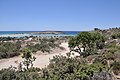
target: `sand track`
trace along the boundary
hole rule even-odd
[[[44,68],[45,66],[49,64],[49,59],[52,59],[53,56],[61,54],[62,55],[66,55],[67,52],[69,52],[68,43],[63,43],[60,45],[66,49],[64,50],[60,50],[62,51],[58,50],[57,52],[57,50],[54,52],[50,54],[44,55],[40,54],[42,55],[35,54],[37,55],[33,55],[37,58],[36,59],[34,63],[33,62],[34,66],[35,67]],[[0,69],[7,68],[11,66],[12,64],[12,66],[17,67],[18,65],[18,63],[22,62],[23,58],[22,60],[21,56],[17,56],[19,57],[15,57],[6,59],[1,59],[0,62]]]

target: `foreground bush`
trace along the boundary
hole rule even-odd
[[[39,73],[38,75],[38,71],[40,71],[40,69],[34,68],[32,68],[26,71],[20,71],[22,72],[17,71],[13,68],[12,67],[10,68],[1,70],[0,73],[0,80],[39,80],[40,78]]]
[[[0,70],[0,80],[94,80],[95,75],[99,75],[99,73],[103,71],[107,71],[104,65],[100,64],[91,64],[91,65],[87,63],[84,59],[80,58],[71,58],[63,56],[54,56],[52,60],[50,60],[50,65],[49,63],[48,67],[41,69],[32,67],[27,69],[23,68],[22,71],[18,70],[15,68],[11,68]]]

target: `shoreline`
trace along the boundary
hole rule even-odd
[[[0,31],[0,37],[23,37],[28,36],[26,37],[35,36],[74,36],[78,34],[78,33],[82,31]]]
[[[30,36],[37,37],[35,36],[40,37],[52,37],[56,36],[60,37],[64,36],[62,37],[67,36],[76,36],[74,35],[70,34],[72,35],[68,34],[3,34],[1,35],[0,33],[0,37],[27,37],[25,36],[30,37]]]

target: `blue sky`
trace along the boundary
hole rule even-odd
[[[120,0],[0,0],[0,31],[23,31],[32,31],[51,30],[57,30],[72,31],[76,31],[91,30],[95,27],[97,27],[103,29],[111,27],[119,27],[120,25]]]

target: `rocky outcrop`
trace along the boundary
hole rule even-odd
[[[104,72],[97,73],[99,74],[94,74],[93,78],[91,79],[94,80],[115,80],[112,74],[108,73],[103,71]]]

